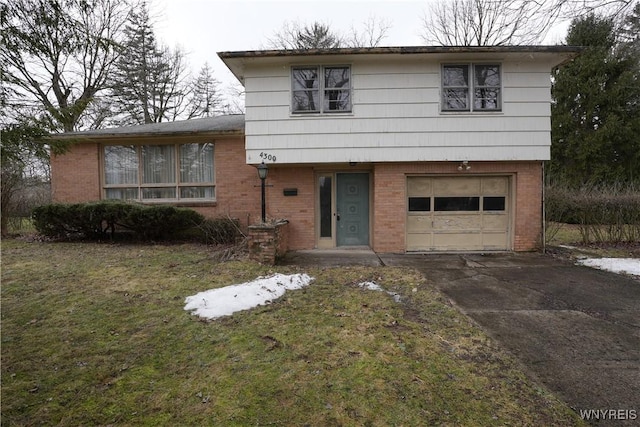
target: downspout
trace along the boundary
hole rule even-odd
[[[542,220],[542,250],[543,254],[546,253],[546,218],[545,211],[546,211],[545,207],[546,203],[545,192],[545,163],[543,160],[542,163],[542,216],[541,214]]]

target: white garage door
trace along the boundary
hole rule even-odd
[[[510,178],[505,176],[477,177],[407,177],[407,234],[406,239],[408,251],[458,251],[503,250],[509,249],[510,205],[509,189]]]

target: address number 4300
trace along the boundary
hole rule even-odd
[[[271,161],[275,162],[276,160],[276,156],[268,153],[262,152],[259,155],[260,158],[264,161]]]

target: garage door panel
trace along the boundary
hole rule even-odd
[[[508,177],[489,177],[487,178],[482,178],[482,195],[506,195],[508,192]]]
[[[503,249],[507,247],[508,243],[508,233],[503,232],[501,233],[483,233],[483,237],[482,246],[486,249]]]
[[[476,214],[457,214],[439,215],[435,214],[433,220],[433,228],[436,230],[448,230],[456,232],[467,230],[479,230],[482,225],[482,220],[480,216]]]
[[[480,180],[476,177],[462,178],[453,177],[451,178],[433,178],[433,193],[437,196],[476,196],[480,194],[481,186]]]
[[[506,230],[508,226],[509,222],[509,217],[505,214],[496,214],[484,213],[482,217],[482,230]]]
[[[482,236],[479,231],[475,233],[467,233],[463,234],[457,233],[434,233],[433,238],[433,247],[437,250],[477,250],[482,249]]]
[[[407,192],[409,197],[420,197],[426,195],[430,195],[432,191],[432,179],[424,177],[414,177],[408,181],[408,185]]]
[[[432,250],[432,234],[419,234],[407,234],[407,250],[412,251],[427,251]]]
[[[440,177],[429,176],[425,177],[408,177],[407,182],[407,227],[406,242],[408,251],[463,251],[506,250],[510,248],[510,226],[511,222],[510,201],[510,178],[505,176],[488,176]]]
[[[431,216],[415,215],[409,215],[407,223],[407,229],[408,233],[419,233],[430,232],[432,229],[432,220]]]

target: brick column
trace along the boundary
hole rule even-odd
[[[275,265],[277,260],[287,252],[288,248],[288,220],[283,220],[273,224],[262,224],[252,225],[248,227],[249,233],[249,254],[250,258],[263,264]]]

